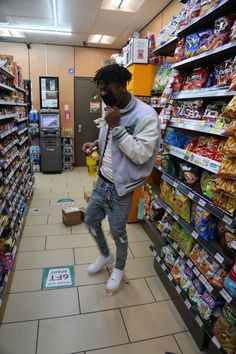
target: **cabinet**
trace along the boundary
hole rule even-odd
[[[127,87],[130,92],[137,96],[150,96],[153,83],[156,71],[156,65],[148,64],[135,64],[131,65],[127,68],[130,72],[132,74],[132,78]]]

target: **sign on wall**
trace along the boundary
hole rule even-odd
[[[59,109],[59,78],[57,77],[39,77],[40,91],[40,108],[42,109],[46,109],[50,108]]]

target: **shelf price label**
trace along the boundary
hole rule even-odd
[[[192,268],[193,264],[191,260],[189,259],[188,258],[187,263],[190,268]]]
[[[215,259],[221,264],[224,262],[224,258],[217,252],[215,255]]]
[[[178,184],[175,180],[173,183],[173,187],[176,188],[178,187]]]
[[[166,270],[166,265],[163,263],[161,266],[164,271]]]
[[[153,250],[153,255],[155,258],[157,254],[156,250]]]
[[[229,303],[232,301],[232,298],[225,289],[222,289],[220,292],[220,293],[225,300]]]
[[[172,244],[174,249],[176,250],[178,248],[178,244],[177,246],[176,242],[172,242],[174,243]]]
[[[214,337],[216,336],[212,337],[211,341],[212,339],[212,341],[219,350],[221,347],[221,345],[216,337]]]
[[[184,299],[186,300],[184,301],[187,308],[190,309],[191,308],[191,304],[188,299]]]
[[[203,207],[207,204],[206,203],[203,199],[199,199],[199,200],[198,204]]]
[[[229,216],[225,215],[224,214],[223,221],[223,222],[228,223],[226,224],[231,225],[232,221],[232,220]]]
[[[160,258],[158,254],[157,253],[156,258],[158,261],[159,262],[160,262]]]
[[[184,258],[185,255],[183,251],[181,250],[180,249],[179,253],[182,258]]]
[[[181,288],[178,286],[180,285],[176,285],[175,290],[176,288],[177,293],[180,294],[181,292]]]
[[[173,279],[173,277],[171,273],[170,274],[169,272],[168,277],[171,282]]]
[[[195,239],[198,239],[198,235],[196,231],[193,230],[191,234]]]
[[[200,271],[195,267],[194,267],[193,271],[197,277],[200,275]]]
[[[201,328],[203,325],[203,323],[200,317],[198,315],[195,317],[196,321]]]
[[[194,193],[190,192],[189,192],[187,196],[191,199],[195,198],[194,197]]]

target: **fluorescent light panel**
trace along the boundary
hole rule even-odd
[[[101,5],[101,9],[111,10],[116,11],[133,12],[137,12],[144,3],[147,0],[103,0]]]
[[[0,29],[0,37],[4,37],[21,38],[25,38],[24,34],[23,33],[16,30],[1,28]]]
[[[53,10],[54,25],[57,29],[58,22],[57,19],[57,13],[56,0],[52,0]]]
[[[26,33],[46,34],[59,35],[70,36],[72,33],[68,31],[59,31],[52,29],[54,30],[44,30],[34,29],[15,27],[4,27],[6,28],[0,27],[0,30],[15,31],[15,30],[20,31]]]
[[[116,37],[114,37],[106,35],[97,34],[94,34],[90,35],[88,39],[88,43],[95,43],[108,44],[112,44],[114,41]]]

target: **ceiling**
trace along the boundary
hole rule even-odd
[[[101,8],[102,0],[56,0],[58,25],[58,30],[71,30],[72,36],[65,36],[50,34],[24,33],[25,38],[17,38],[0,37],[0,40],[7,41],[52,44],[78,46],[86,46],[118,49],[123,47],[129,37],[132,37],[135,31],[140,31],[148,23],[166,6],[172,1],[170,0],[145,0],[139,10],[135,12],[114,11]],[[0,26],[5,27],[12,26],[16,27],[42,29],[55,29],[54,22],[52,0],[0,0]],[[90,34],[99,34],[117,37],[112,44],[101,44],[87,43]]]

